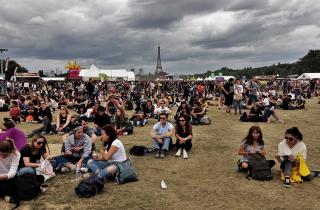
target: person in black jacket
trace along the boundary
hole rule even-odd
[[[110,116],[106,113],[105,112],[105,108],[103,106],[99,106],[93,120],[95,128],[95,133],[97,136],[101,136],[101,132],[103,127],[110,124]]]
[[[35,120],[43,124],[43,126],[39,128],[32,131],[28,136],[28,139],[37,133],[41,133],[42,131],[42,134],[51,133],[52,131],[52,123],[51,125],[52,119],[52,114],[50,108],[46,105],[45,101],[41,101],[40,103],[40,107],[35,113]]]

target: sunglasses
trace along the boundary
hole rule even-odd
[[[44,142],[35,142],[39,145],[44,145]]]
[[[185,120],[179,120],[179,122],[185,122]]]
[[[285,137],[286,140],[291,141],[295,139],[291,137]]]
[[[160,117],[160,119],[165,119],[167,118]]]
[[[166,103],[162,103],[160,104],[164,104]]]

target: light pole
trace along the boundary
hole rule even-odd
[[[1,50],[0,48],[1,58],[1,76],[3,76],[3,53],[9,50],[7,49],[2,48]]]

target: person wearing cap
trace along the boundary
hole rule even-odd
[[[65,171],[69,169],[73,170],[77,169],[81,170],[80,169],[83,163],[85,166],[87,162],[91,157],[91,153],[92,147],[91,141],[88,135],[87,135],[83,132],[83,128],[84,127],[80,126],[74,129],[74,134],[68,137],[66,141],[64,142],[65,146],[65,153],[62,155],[53,158],[52,164],[55,171]]]

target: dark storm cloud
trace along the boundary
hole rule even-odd
[[[27,62],[21,64],[34,69],[54,69],[59,65],[63,66],[68,60],[75,59],[85,66],[90,66],[93,62],[103,68],[146,68],[145,72],[154,71],[156,63],[157,43],[161,45],[163,67],[169,72],[185,72],[198,71],[218,68],[222,66],[255,66],[271,63],[295,61],[311,48],[319,48],[318,41],[320,34],[320,5],[319,1],[311,0],[301,2],[295,1],[260,0],[162,0],[90,0],[67,0],[60,4],[53,0],[40,1],[13,0],[2,1],[0,9],[0,47],[4,47],[9,49],[7,56]]]

